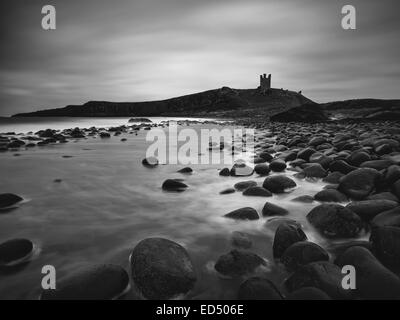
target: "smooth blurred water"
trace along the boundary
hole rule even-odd
[[[260,213],[266,201],[275,203],[289,210],[289,217],[300,222],[310,240],[326,246],[326,241],[307,223],[306,214],[319,203],[306,204],[289,201],[299,195],[313,195],[322,189],[323,185],[320,181],[307,181],[293,178],[299,186],[291,192],[267,198],[243,196],[240,192],[226,195],[218,194],[222,190],[231,187],[239,181],[255,180],[260,186],[265,178],[255,175],[248,177],[222,177],[217,173],[225,165],[192,165],[194,172],[188,175],[177,173],[181,165],[160,165],[155,168],[146,168],[141,163],[149,144],[145,140],[146,131],[141,130],[137,136],[126,133],[106,139],[95,137],[21,151],[15,156],[15,152],[0,153],[0,193],[10,192],[23,196],[27,201],[11,212],[0,215],[0,242],[13,238],[29,238],[41,248],[40,254],[22,270],[12,274],[0,274],[0,299],[37,298],[40,290],[42,266],[48,264],[56,266],[57,277],[61,277],[86,264],[103,263],[113,263],[121,265],[130,273],[128,258],[135,245],[145,237],[164,237],[182,244],[188,251],[194,263],[198,277],[196,285],[188,298],[201,299],[235,299],[240,280],[222,279],[214,270],[213,265],[220,255],[231,250],[230,236],[233,231],[244,231],[249,233],[253,242],[252,251],[269,261],[270,265],[267,275],[283,291],[282,282],[288,275],[283,267],[272,260],[272,244],[276,223],[266,227],[266,217],[256,221],[234,221],[223,217],[227,212],[250,205]],[[161,188],[163,181],[169,178],[182,178],[189,187],[186,191],[178,193],[165,192]],[[211,126],[193,125],[196,130]],[[125,298],[135,298],[135,294],[131,291]],[[285,174],[292,176],[295,172],[287,170]],[[127,142],[121,142],[121,138],[127,138]],[[53,182],[59,178],[62,182]]]

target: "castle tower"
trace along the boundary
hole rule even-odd
[[[268,89],[272,88],[271,87],[271,74],[268,75],[268,78],[266,74],[262,74],[264,75],[260,75],[260,88],[264,94]]]

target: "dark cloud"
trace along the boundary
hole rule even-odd
[[[398,59],[400,52],[398,37],[400,22],[396,15],[400,6],[393,0],[350,0],[357,10],[357,31],[345,31],[340,28],[341,8],[348,1],[286,0],[216,0],[145,0],[137,1],[119,0],[51,1],[57,11],[57,31],[45,31],[41,29],[41,7],[49,2],[40,0],[16,1],[2,0],[1,4],[0,35],[3,47],[0,51],[0,114],[4,115],[33,110],[82,103],[88,100],[134,101],[160,99],[223,86],[245,88],[257,86],[258,73],[272,72],[274,86],[303,91],[305,95],[317,101],[324,101],[362,97],[397,98],[400,70]]]

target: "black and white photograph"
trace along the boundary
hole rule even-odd
[[[400,300],[400,3],[395,0],[88,0],[3,0],[0,4],[0,228],[0,300],[130,300],[138,306],[145,305],[149,315],[173,319],[227,315],[248,319],[256,300],[286,300],[289,306],[292,300]]]

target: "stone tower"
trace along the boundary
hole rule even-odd
[[[262,74],[264,75],[260,75],[260,88],[263,93],[264,93],[271,88],[271,74],[268,75],[268,78],[266,74]]]

